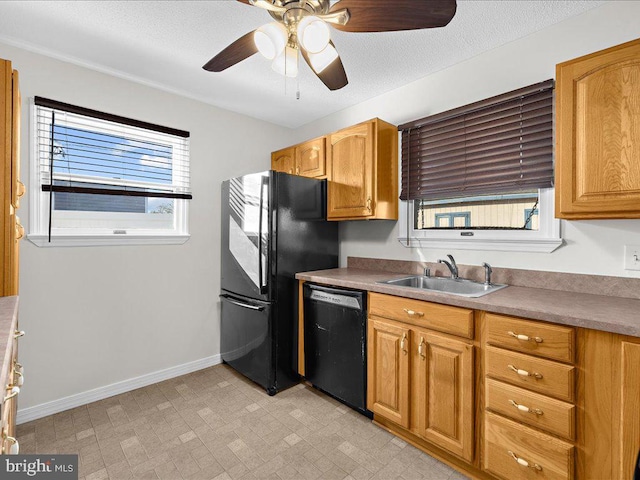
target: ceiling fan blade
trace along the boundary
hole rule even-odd
[[[318,74],[313,67],[309,54],[302,48],[300,48],[301,53],[306,62],[322,82],[331,90],[337,90],[344,87],[348,84],[348,79],[341,60],[339,56],[323,70]],[[330,45],[335,48],[334,42],[330,42]]]
[[[254,31],[252,31],[239,38],[228,46],[204,65],[203,69],[214,72],[220,72],[236,64],[258,52],[257,48],[254,41],[253,36]]]
[[[331,24],[336,29],[349,32],[377,32],[411,30],[446,26],[456,13],[456,0],[397,0],[386,2],[371,0],[367,1],[361,0],[340,0],[331,7],[330,13],[347,8],[351,17],[345,25]]]

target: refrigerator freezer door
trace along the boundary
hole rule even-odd
[[[239,295],[262,300],[269,300],[269,263],[270,233],[270,177],[268,171],[227,180],[222,185],[222,270],[222,288]]]
[[[271,304],[259,302],[229,294],[220,295],[222,305],[221,324],[221,357],[229,365],[266,389],[269,394],[276,393],[275,364],[272,334]]]

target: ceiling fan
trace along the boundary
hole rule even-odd
[[[442,27],[448,24],[456,13],[456,0],[340,0],[332,5],[330,0],[236,0],[266,10],[275,20],[237,39],[203,66],[206,71],[220,72],[259,52],[268,59],[272,60],[272,69],[291,78],[298,75],[298,52],[317,76],[331,90],[337,90],[347,85],[348,81],[344,67],[330,36],[328,25],[345,32],[376,32],[395,31]]]

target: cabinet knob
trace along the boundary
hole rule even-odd
[[[16,338],[16,339],[25,335],[25,331],[20,331],[16,330],[14,333],[14,338]]]
[[[530,337],[526,335],[520,334],[518,334],[512,331],[507,331],[508,335],[522,341],[532,341],[536,343],[540,343],[544,342],[542,338],[537,336],[535,337]]]
[[[537,415],[543,415],[543,411],[539,409],[533,409],[526,406],[518,403],[510,399],[509,403],[520,411]]]
[[[401,339],[400,346],[401,349],[405,355],[407,354],[406,345],[407,334],[405,333],[403,333],[403,335]]]
[[[525,370],[517,368],[517,367],[511,364],[507,365],[507,369],[508,368],[517,374],[524,377],[533,377],[539,380],[543,378],[543,375],[537,372],[529,372]]]
[[[366,204],[366,207],[369,213],[373,212],[372,211],[372,201],[371,197],[368,197]]]
[[[296,175],[299,175],[300,173],[300,167],[298,167],[300,166],[296,167]]]
[[[508,453],[519,465],[539,471],[542,471],[542,467],[539,465],[535,463],[531,463],[520,457],[519,457],[511,451],[508,451]]]

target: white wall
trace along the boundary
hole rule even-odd
[[[333,131],[373,117],[378,117],[395,124],[401,124],[544,80],[555,77],[555,64],[640,37],[640,1],[611,2],[580,15],[436,73],[410,84],[297,129],[297,141]],[[488,251],[448,250],[403,247],[397,242],[398,230],[397,224],[382,221],[362,222],[344,222],[341,226],[341,264],[345,266],[346,256],[363,256],[434,261],[447,253],[452,253],[461,264],[477,264],[486,260],[494,266],[622,276],[640,276],[640,272],[630,272],[623,269],[623,244],[640,244],[640,220],[563,221],[561,226],[566,245],[550,254],[518,253]]]
[[[289,130],[142,85],[0,44],[0,58],[10,59],[20,74],[23,102],[22,177],[25,182],[29,177],[28,121],[29,99],[36,95],[189,131],[191,148],[191,175],[193,199],[190,203],[190,240],[183,245],[163,246],[40,248],[26,240],[21,243],[20,324],[27,333],[20,345],[20,358],[26,369],[26,383],[20,398],[21,409],[219,354],[219,329],[220,183],[226,178],[269,168],[271,151],[285,142],[294,143]],[[29,198],[25,198],[19,212],[23,225],[28,225]]]

